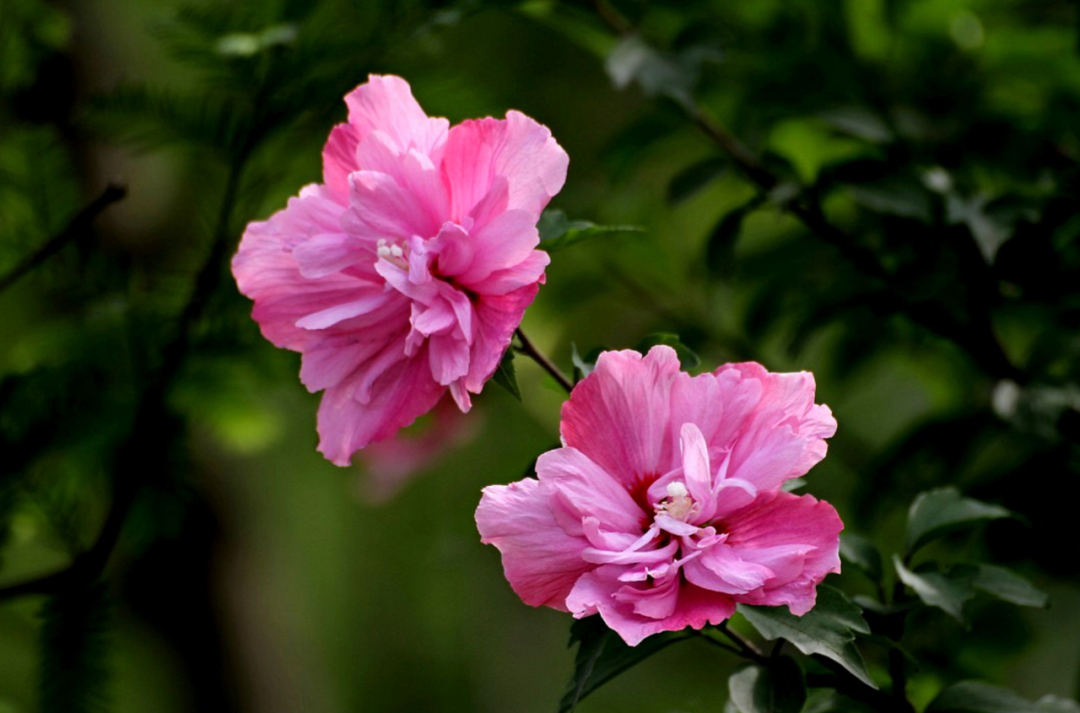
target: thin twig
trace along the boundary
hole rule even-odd
[[[1012,364],[986,318],[975,324],[965,324],[933,302],[913,302],[905,297],[905,292],[890,272],[885,269],[872,251],[859,245],[828,221],[818,205],[801,194],[784,203],[784,208],[801,222],[814,235],[837,250],[844,258],[865,275],[880,283],[896,298],[891,305],[914,322],[955,343],[985,372],[996,377],[1013,379],[1022,383],[1025,379],[1023,372]],[[694,124],[740,167],[750,180],[766,193],[780,184],[780,178],[764,165],[755,154],[705,111],[692,103],[678,102]],[[628,21],[616,12],[603,0],[595,2],[597,16],[618,36],[627,36],[635,31]]]
[[[719,624],[716,628],[734,643],[748,657],[760,662],[764,662],[766,658],[760,649],[752,643],[730,629],[726,621]]]
[[[517,328],[516,334],[521,344],[519,351],[532,359],[543,369],[554,378],[561,387],[569,394],[573,389],[573,385],[550,359],[536,348],[534,344],[527,337],[521,328]]]
[[[63,230],[31,253],[6,274],[0,277],[0,293],[5,290],[71,242],[84,235],[98,215],[112,204],[126,197],[126,187],[110,183],[97,198],[78,212]]]
[[[0,601],[32,594],[47,594],[60,591],[76,584],[93,582],[101,575],[118,541],[125,522],[145,479],[147,464],[159,457],[167,444],[161,443],[162,424],[169,419],[166,397],[169,386],[179,372],[190,345],[194,329],[218,283],[222,268],[222,262],[228,251],[229,224],[246,155],[242,153],[231,166],[210,251],[198,273],[193,290],[179,319],[180,325],[176,335],[164,349],[162,364],[150,385],[145,389],[137,407],[132,431],[117,451],[115,466],[117,470],[112,501],[101,530],[92,545],[64,569],[32,579],[0,588]]]

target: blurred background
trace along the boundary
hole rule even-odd
[[[481,486],[523,478],[537,454],[556,445],[560,390],[525,358],[516,360],[523,401],[490,383],[467,424],[419,423],[405,448],[360,453],[353,468],[337,469],[315,452],[317,401],[298,381],[299,356],[264,342],[226,268],[246,221],[268,217],[304,184],[320,180],[320,150],[331,126],[346,117],[342,96],[373,72],[403,75],[428,113],[458,120],[519,109],[548,126],[572,158],[566,187],[551,205],[573,219],[644,228],[595,238],[556,254],[524,329],[569,374],[572,351],[633,347],[649,332],[677,333],[710,370],[724,361],[758,360],[774,371],[810,369],[840,425],[827,459],[810,473],[806,491],[834,502],[851,531],[868,536],[887,554],[900,548],[907,505],[918,491],[948,483],[1025,517],[935,545],[935,556],[958,563],[985,556],[1022,572],[1051,594],[1051,608],[1019,612],[1003,604],[974,600],[970,630],[934,610],[911,623],[905,644],[927,663],[911,680],[913,698],[926,702],[946,682],[971,676],[1014,687],[1025,695],[1077,696],[1080,667],[1080,555],[1074,489],[1080,468],[1080,5],[1070,0],[638,0],[487,2],[276,0],[185,5],[172,0],[2,0],[0,27],[0,711],[554,711],[572,668],[567,615],[523,606],[503,579],[497,551],[480,545],[472,518]],[[694,641],[665,651],[602,689],[580,706],[583,711],[720,711],[734,659]],[[849,592],[872,591],[854,572],[835,579]],[[884,650],[866,649],[871,668],[882,671]]]

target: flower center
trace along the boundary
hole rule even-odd
[[[384,238],[380,238],[377,243],[377,256],[381,259],[385,259],[400,268],[407,269],[407,260],[403,248],[398,243],[390,243]]]
[[[679,481],[675,481],[668,484],[666,490],[669,497],[656,506],[656,513],[664,513],[677,520],[685,522],[696,508],[696,504],[689,494],[685,484]]]

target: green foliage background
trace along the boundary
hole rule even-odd
[[[708,367],[753,358],[776,370],[812,369],[841,426],[826,460],[809,475],[808,491],[834,502],[849,527],[889,553],[902,550],[906,508],[919,491],[948,484],[1027,518],[990,524],[983,538],[959,534],[926,549],[949,564],[991,558],[1025,574],[1051,594],[1052,608],[1017,611],[999,602],[971,601],[968,629],[936,609],[913,614],[904,644],[926,663],[911,679],[911,696],[924,705],[946,682],[974,677],[1013,687],[1029,698],[1078,695],[1080,588],[1073,486],[1080,471],[1080,66],[1078,5],[1067,0],[770,0],[446,2],[317,0],[179,5],[173,0],[4,1],[0,17],[0,277],[48,242],[113,180],[128,193],[0,296],[0,587],[62,569],[97,542],[118,494],[139,488],[103,577],[76,578],[56,594],[0,600],[0,710],[552,711],[572,668],[567,615],[524,607],[505,584],[495,549],[480,546],[472,518],[482,485],[519,479],[556,440],[560,391],[531,361],[515,360],[522,403],[492,384],[478,401],[479,434],[380,505],[364,497],[364,465],[338,470],[315,452],[316,400],[297,382],[298,357],[263,342],[223,265],[246,221],[267,216],[320,174],[320,149],[331,124],[344,119],[343,95],[372,72],[402,74],[427,112],[457,120],[519,109],[548,125],[572,158],[567,186],[553,204],[572,219],[644,229],[597,235],[558,252],[524,328],[569,374],[572,351],[632,347],[650,332],[678,333]],[[736,659],[693,642],[666,650],[590,696],[585,711],[720,711]],[[717,142],[716,126],[739,138],[768,180],[754,180]],[[874,595],[850,566],[834,583]],[[885,670],[883,651],[866,651],[872,673]]]

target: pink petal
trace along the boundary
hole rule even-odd
[[[457,281],[470,288],[483,283],[495,272],[516,267],[528,259],[539,242],[539,237],[535,215],[522,210],[510,210],[497,216],[485,225],[475,229],[470,233],[474,247],[474,253],[468,269],[456,277]]]
[[[346,205],[349,188],[347,178],[350,173],[359,169],[356,153],[360,138],[357,128],[347,123],[334,126],[323,149],[323,173],[325,185],[336,201]]]
[[[510,111],[504,121],[491,118],[466,121],[452,128],[449,133],[444,156],[444,170],[451,189],[451,212],[454,220],[460,223],[489,192],[497,178],[506,179],[508,188],[508,210],[520,209],[531,213],[535,220],[551,198],[561,189],[566,177],[568,157],[545,127],[519,112]]]
[[[675,351],[667,346],[656,346],[644,357],[634,351],[606,352],[601,355],[594,371],[576,386],[569,400],[562,407],[561,433],[565,444],[580,450],[629,488],[645,479],[652,480],[671,469],[675,462],[673,445],[669,437],[670,391],[672,382],[680,367]]]
[[[362,143],[370,132],[378,130],[385,133],[402,154],[412,147],[431,156],[445,140],[449,124],[445,118],[429,118],[412,95],[410,87],[406,81],[396,76],[370,75],[367,82],[357,87],[345,97],[349,112],[348,121],[356,130]]]
[[[494,373],[505,351],[510,345],[515,330],[520,326],[525,310],[533,301],[539,289],[539,284],[534,283],[504,295],[483,295],[474,303],[475,313],[474,338],[469,372],[466,378],[466,385],[471,393],[480,393],[483,385]]]
[[[475,283],[470,286],[472,290],[482,295],[502,295],[527,286],[543,281],[546,266],[551,262],[548,253],[534,249],[525,260],[512,267],[495,271],[483,280]]]
[[[539,482],[534,479],[525,479],[506,486],[489,486],[484,488],[481,502],[476,512],[476,522],[484,543],[494,545],[500,550],[505,574],[513,589],[525,603],[534,606],[545,605],[566,612],[566,599],[578,578],[593,566],[581,560],[581,552],[587,544],[583,539],[568,535],[559,527],[547,505],[547,498]]]
[[[581,452],[573,448],[560,448],[542,454],[537,460],[536,467],[539,480],[550,485],[553,494],[550,504],[557,518],[561,513],[565,514],[564,529],[575,534],[580,532],[582,519],[587,516],[595,517],[601,526],[612,531],[621,532],[639,531],[644,514],[620,483]]]
[[[317,280],[305,278],[299,270],[291,251],[313,234],[323,233],[327,227],[325,194],[318,190],[304,190],[298,198],[290,199],[287,207],[266,221],[249,223],[232,262],[232,270],[240,291],[254,301],[253,317],[259,324],[264,336],[277,346],[297,350],[303,349],[315,339],[307,330],[297,326],[297,322],[308,315],[353,300],[366,287],[366,283],[345,275],[329,275]]]
[[[702,588],[727,594],[743,594],[759,588],[773,575],[773,571],[760,564],[745,560],[731,547],[724,543],[711,546],[699,557],[687,563],[683,568],[683,572],[690,583]]]
[[[839,538],[843,525],[833,506],[808,495],[798,496],[780,490],[761,496],[750,506],[731,515],[727,523],[730,534],[727,544],[747,561],[773,562],[767,565],[777,573],[773,579],[765,582],[762,589],[736,598],[747,603],[772,605],[787,604],[793,613],[800,615],[813,607],[817,586],[829,573],[840,571]],[[792,572],[792,567],[800,571],[796,574]]]
[[[349,208],[342,217],[342,225],[352,236],[376,240],[382,238],[392,241],[418,235],[422,237],[435,236],[442,222],[433,215],[426,197],[418,195],[404,188],[391,175],[368,171],[357,171],[349,175]]]
[[[730,597],[685,584],[678,584],[676,609],[665,618],[653,618],[636,613],[632,604],[619,601],[614,596],[626,585],[617,578],[622,568],[617,566],[606,566],[581,576],[566,600],[567,608],[578,618],[599,612],[605,621],[629,646],[635,646],[650,635],[667,631],[680,631],[688,627],[699,630],[710,624],[718,624],[727,619],[734,613],[735,605]]]
[[[376,358],[367,361],[346,379],[325,391],[318,411],[319,450],[331,461],[340,466],[348,465],[353,454],[370,443],[388,438],[434,407],[446,389],[432,380],[424,352],[411,360],[397,355],[392,345],[378,354]]]

